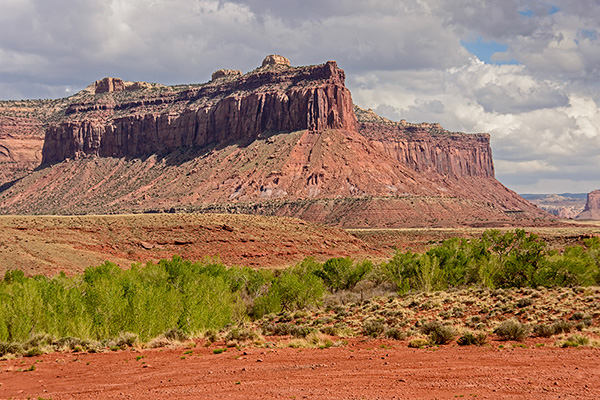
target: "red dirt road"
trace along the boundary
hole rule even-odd
[[[508,343],[500,350],[497,341],[486,347],[461,347],[454,345],[442,346],[436,349],[410,349],[405,342],[365,340],[355,339],[346,346],[325,349],[262,348],[230,349],[221,354],[213,354],[213,348],[196,347],[191,355],[186,348],[124,351],[101,354],[68,354],[59,353],[0,362],[0,398],[5,399],[183,399],[420,399],[600,399],[600,348],[556,348],[549,342],[541,348],[528,343],[527,348],[513,347]],[[18,371],[27,369],[35,364],[35,371]]]

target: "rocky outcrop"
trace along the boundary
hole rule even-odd
[[[588,220],[600,220],[600,190],[596,190],[589,193],[587,197],[587,201],[584,209],[582,213],[577,216],[577,219]]]
[[[136,82],[124,81],[119,78],[106,77],[101,80],[96,81],[93,85],[95,94],[110,93],[121,92],[127,90],[129,91],[134,90],[148,89],[154,86],[163,86],[161,85],[152,84],[145,82]]]
[[[66,111],[66,116],[60,123],[52,125],[46,130],[42,163],[53,163],[88,155],[119,157],[135,157],[156,153],[167,153],[183,147],[200,147],[252,140],[265,131],[289,132],[301,130],[321,131],[327,129],[357,130],[351,95],[344,85],[345,74],[333,61],[317,66],[279,69],[273,70],[272,66],[285,65],[279,58],[265,61],[265,66],[233,80],[215,80],[203,85],[171,88],[157,91],[147,91],[135,97],[121,97],[116,92],[103,92],[81,102],[71,104]]]
[[[61,109],[61,101],[53,100],[23,100],[21,101],[0,101],[0,188],[4,183],[9,183],[24,176],[39,165],[42,157],[42,149],[46,125],[55,115],[57,111]]]
[[[125,84],[123,80],[119,78],[106,77],[101,80],[95,82],[95,94],[106,93],[119,92],[125,90]]]
[[[237,70],[229,69],[219,69],[213,73],[211,77],[211,81],[215,81],[217,79],[224,77],[232,77],[234,78],[242,75],[241,71]]]
[[[359,132],[372,140],[380,150],[405,165],[418,172],[429,173],[433,172],[445,176],[455,177],[474,176],[494,178],[494,170],[490,144],[490,138],[488,134],[466,134],[445,132],[439,133],[433,133],[428,127],[420,126],[392,126],[369,123],[359,123]]]
[[[262,67],[273,65],[281,65],[289,67],[291,64],[289,60],[289,59],[279,55],[269,55],[267,56],[266,56],[262,63]]]

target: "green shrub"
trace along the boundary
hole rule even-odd
[[[39,347],[35,346],[30,348],[24,353],[25,358],[26,357],[33,357],[42,355],[44,353]]]
[[[552,324],[552,328],[555,334],[567,333],[571,332],[573,326],[570,322],[562,320],[558,320]]]
[[[579,335],[573,335],[569,337],[565,341],[560,344],[561,347],[574,347],[585,346],[589,345],[590,341],[588,337],[583,336]]]
[[[262,329],[264,334],[269,335],[282,336],[286,336],[291,335],[295,337],[305,337],[312,333],[313,333],[317,330],[315,328],[305,325],[298,325],[291,323],[268,323],[263,325]]]
[[[327,325],[320,328],[319,327],[320,332],[321,332],[328,335],[335,336],[337,335],[337,330],[334,326],[330,325]]]
[[[288,311],[292,311],[318,305],[321,301],[325,292],[323,282],[316,275],[310,274],[302,274],[300,270],[285,271],[278,277],[274,281],[266,294],[255,298],[251,313],[256,320],[266,315],[272,313],[278,313],[283,310]]]
[[[3,356],[7,354],[20,355],[24,353],[25,351],[21,343],[14,343],[0,342],[0,356]]]
[[[494,286],[504,288],[532,286],[537,286],[537,282],[533,280],[538,269],[544,263],[546,255],[545,251],[546,243],[539,240],[538,236],[534,234],[528,234],[522,229],[516,229],[515,232],[507,232],[503,235],[490,235],[492,252],[501,260],[501,265],[499,270],[495,274],[493,280]]]
[[[533,326],[533,333],[535,336],[548,338],[556,334],[555,328],[553,325],[541,324],[537,324]]]
[[[236,341],[241,342],[258,339],[257,333],[250,329],[245,328],[241,327],[235,327],[228,332],[226,336],[226,341]]]
[[[116,338],[114,342],[115,346],[117,346],[121,348],[132,347],[138,342],[139,338],[137,334],[129,332],[123,332]]]
[[[94,343],[88,340],[84,340],[77,338],[68,336],[58,339],[55,343],[56,348],[60,351],[62,350],[81,351],[88,350],[94,347]]]
[[[38,335],[33,335],[29,340],[25,342],[24,347],[26,348],[52,345],[55,341],[53,337],[47,334],[36,334]]]
[[[361,262],[355,262],[349,258],[333,258],[326,261],[321,268],[314,271],[315,275],[321,278],[326,286],[333,291],[353,289],[360,281],[366,278],[373,269],[373,264],[368,259]]]
[[[512,232],[501,232],[496,230],[485,231],[480,239],[449,239],[421,254],[397,252],[389,262],[382,264],[379,274],[389,281],[395,283],[401,293],[411,290],[432,291],[450,288],[477,285],[494,288],[583,285],[592,285],[600,282],[600,251],[595,241],[589,242],[590,246],[567,248],[561,257],[546,249],[547,245],[536,234],[529,234],[520,228]],[[521,300],[517,306],[525,307],[529,304],[529,300]]]
[[[481,346],[487,343],[487,336],[484,332],[476,333],[470,332],[466,332],[461,335],[457,341],[457,345],[463,346],[474,345]]]
[[[516,306],[519,308],[524,308],[532,305],[533,303],[533,299],[529,297],[525,297],[520,299],[516,302]]]
[[[317,305],[322,298],[325,291],[321,280],[317,277],[311,274],[304,275],[302,276],[294,273],[284,272],[273,284],[272,289],[280,300],[282,309],[290,311],[305,308],[309,306]]]
[[[455,331],[451,326],[445,325],[437,321],[429,321],[422,325],[419,329],[422,334],[428,335],[432,344],[446,344],[450,342],[454,339],[455,335]]]
[[[502,322],[493,332],[498,336],[500,340],[512,340],[521,341],[525,339],[528,335],[528,330],[527,326],[516,320],[513,319]]]
[[[396,340],[405,340],[407,337],[406,333],[400,329],[395,327],[394,327],[385,331],[385,336],[388,338]]]
[[[362,326],[363,332],[366,336],[377,337],[383,333],[385,329],[385,324],[382,318],[371,318],[364,321]]]
[[[172,328],[164,332],[163,335],[166,339],[173,341],[177,341],[181,342],[185,341],[189,339],[189,335],[180,329],[176,328]]]
[[[422,338],[417,338],[410,340],[408,344],[408,347],[413,348],[423,348],[429,346],[430,342],[429,340]]]

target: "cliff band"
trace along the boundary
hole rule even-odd
[[[251,141],[264,131],[285,131],[337,129],[356,130],[356,124],[350,92],[344,86],[345,74],[331,61],[323,65],[312,67],[293,68],[280,64],[268,64],[245,76],[227,75],[200,86],[182,88],[164,88],[137,96],[126,96],[133,92],[108,90],[103,88],[114,86],[112,77],[107,79],[101,91],[79,102],[69,105],[61,122],[48,127],[45,138],[42,163],[52,163],[84,155],[96,155],[104,157],[134,157],[155,153],[171,152],[182,147],[203,147],[213,144],[223,144],[242,140]]]
[[[273,55],[264,59],[262,66],[246,74],[233,70],[218,70],[206,84],[170,86],[103,78],[70,98],[53,101],[51,112],[38,104],[33,134],[16,124],[13,131],[41,142],[40,130],[44,135],[40,166],[35,172],[5,173],[0,191],[0,213],[107,213],[172,211],[237,212],[300,216],[309,220],[350,227],[373,227],[468,224],[479,225],[549,217],[495,180],[489,134],[450,133],[437,124],[394,122],[355,106],[345,83],[345,74],[333,60],[317,66],[292,67],[286,58]],[[7,162],[0,161],[0,171],[8,171]],[[0,127],[6,124],[6,117],[0,116]]]

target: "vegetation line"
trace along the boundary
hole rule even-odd
[[[490,229],[479,239],[449,239],[424,253],[398,252],[387,262],[377,265],[368,260],[356,261],[349,258],[333,258],[321,264],[310,257],[297,265],[282,271],[256,270],[246,267],[227,267],[216,261],[192,262],[177,257],[122,270],[113,263],[87,268],[82,275],[68,277],[63,273],[51,278],[41,276],[27,277],[19,270],[8,271],[0,285],[0,355],[44,335],[69,347],[82,346],[93,341],[109,346],[119,346],[138,340],[146,342],[168,332],[173,336],[199,335],[209,330],[218,331],[233,324],[237,326],[283,312],[292,313],[321,306],[326,296],[353,292],[358,303],[363,302],[368,294],[385,293],[431,292],[470,287],[492,289],[585,286],[600,285],[600,238],[585,239],[583,246],[569,247],[561,253],[547,249],[547,245],[535,235],[519,230],[504,233]],[[369,331],[380,332],[375,320]],[[438,325],[428,328],[440,336]]]

